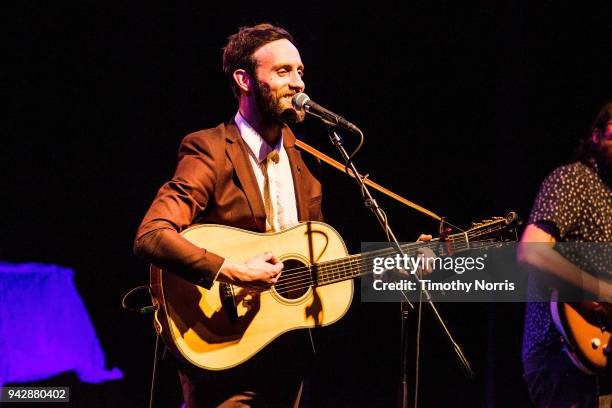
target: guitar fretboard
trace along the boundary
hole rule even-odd
[[[315,280],[315,285],[318,286],[334,283],[366,275],[371,274],[365,267],[370,261],[377,257],[388,257],[400,253],[394,248],[385,248],[379,250],[371,251],[317,264],[311,266],[309,271]],[[460,233],[449,236],[446,241],[442,242],[436,239],[428,242],[418,242],[401,245],[401,252],[409,257],[414,257],[420,248],[435,247],[438,256],[443,256],[464,250],[469,249],[470,243],[470,233]]]

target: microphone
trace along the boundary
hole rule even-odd
[[[292,98],[292,106],[298,111],[305,111],[310,114],[318,117],[326,123],[338,127],[344,128],[344,129],[354,133],[361,134],[361,130],[356,126],[342,117],[326,109],[313,101],[304,93],[297,93]]]

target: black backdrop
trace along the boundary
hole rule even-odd
[[[212,126],[234,114],[236,107],[220,67],[221,50],[227,36],[241,26],[266,21],[285,26],[294,34],[306,66],[306,90],[312,98],[353,120],[366,132],[366,145],[356,161],[372,179],[464,226],[473,220],[515,210],[526,218],[541,179],[554,167],[570,160],[577,138],[585,134],[596,111],[612,94],[612,24],[604,1],[569,5],[521,0],[465,3],[438,1],[329,4],[323,2],[210,4],[188,0],[165,6],[144,2],[19,2],[3,12],[4,43],[3,85],[8,113],[3,120],[2,176],[3,207],[0,259],[13,262],[32,261],[57,263],[75,268],[77,284],[111,364],[124,370],[126,377],[122,382],[98,387],[79,384],[68,374],[54,380],[54,384],[72,384],[74,398],[93,406],[142,406],[146,405],[154,338],[149,318],[126,314],[119,306],[123,292],[147,281],[147,266],[131,255],[134,231],[158,188],[173,172],[179,140],[190,131]],[[477,369],[476,380],[465,381],[432,315],[425,315],[421,393],[423,407],[453,404],[460,406],[518,406],[528,404],[519,363],[523,304],[473,305],[444,304],[439,306]],[[346,319],[325,331],[320,381],[323,397],[333,405],[389,406],[395,398],[399,325],[397,305],[356,303]],[[383,240],[372,216],[362,209],[354,184],[331,168],[324,171],[326,220],[343,234],[351,251],[358,251],[360,241]],[[380,198],[400,239],[413,240],[422,232],[436,232],[437,224],[387,199]],[[164,406],[178,406],[179,389],[171,367],[162,365],[161,395]],[[311,118],[299,131],[318,147],[330,153],[324,129]]]

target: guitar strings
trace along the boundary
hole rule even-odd
[[[343,258],[322,262],[315,265],[307,265],[295,268],[284,270],[280,275],[285,277],[284,283],[288,282],[294,275],[300,275],[304,272],[312,273],[313,268],[319,272],[329,272],[334,269],[339,269],[346,268],[348,263],[359,262],[375,258],[379,255],[385,255],[392,254],[396,252],[394,249],[385,248],[380,250],[372,251],[365,254],[350,255]],[[430,247],[433,245],[418,245],[418,246],[410,244],[410,246],[420,248]],[[405,251],[412,249],[407,247],[406,245],[401,248]],[[352,267],[350,264],[348,267]]]
[[[436,246],[440,244],[439,237],[430,241],[421,241],[405,244],[400,247],[405,251],[411,249],[414,247],[420,248],[425,247],[429,247],[435,244]],[[499,230],[499,228],[492,225],[488,227],[483,227],[477,231],[467,232],[468,240],[472,238],[484,235]],[[441,242],[454,243],[458,242],[461,244],[465,244],[464,238],[465,240],[466,232],[450,235],[449,240]],[[384,249],[368,252],[368,254],[378,254],[382,255],[386,252],[391,253],[395,252],[395,249],[384,248]],[[347,257],[329,261],[322,263],[340,262],[346,259],[357,256],[358,255],[349,255]],[[310,268],[310,266],[301,268],[300,267],[288,270],[285,270],[285,276],[287,276],[287,272],[299,271]]]
[[[306,291],[313,286],[314,286],[314,282],[309,277],[302,280],[302,282],[285,288],[279,292],[278,288],[275,286],[273,287],[277,293],[277,295],[273,294],[271,289],[264,291],[258,292],[261,297],[260,304],[266,304],[272,302],[278,302],[278,300],[274,298],[277,296],[283,297],[283,291],[296,290],[303,289]],[[339,278],[335,280],[330,280],[324,284],[330,284],[336,283],[350,279],[363,276],[372,274],[372,272],[360,272],[362,273],[347,275]],[[324,286],[326,285],[319,285]]]
[[[326,270],[320,271],[324,279],[331,277],[331,279],[324,282],[319,281],[319,286],[324,286],[324,284],[329,284],[355,277],[371,274],[373,272],[364,272],[356,274],[354,272],[360,268],[361,264],[355,269],[355,265],[345,266],[340,265],[330,267]],[[277,291],[290,290],[305,289],[315,284],[312,278],[310,271],[307,275],[302,273],[301,276],[296,277],[288,281],[285,281],[278,285],[273,286]],[[499,242],[488,242],[479,241],[479,248],[482,249],[492,246],[499,245]],[[462,250],[468,248],[469,244],[464,244],[460,246],[457,246],[457,250]],[[373,257],[363,257],[365,263]],[[356,259],[359,255],[352,256]],[[297,269],[306,269],[304,268],[294,268]],[[302,284],[307,283],[305,286]]]
[[[367,255],[350,255],[343,258],[322,262],[314,266],[317,277],[323,279],[317,279],[318,286],[322,286],[361,276],[368,275],[373,272],[363,272],[355,274],[364,262],[368,262],[379,255],[396,253],[395,249],[384,248],[380,250],[368,252]],[[282,273],[286,278],[279,284],[273,286],[276,292],[306,289],[316,285],[312,275],[313,268],[312,264],[286,270]],[[467,236],[467,241],[455,239],[451,236],[447,243],[454,244],[454,249],[460,251],[470,247],[470,239],[500,230],[495,225],[479,229],[477,232],[469,232],[462,234],[453,234],[458,238]],[[404,251],[442,244],[437,238],[430,241],[406,244],[401,247]],[[481,248],[500,244],[496,241],[485,240],[472,242],[472,246],[476,244]],[[263,296],[267,294],[265,301],[276,300],[271,298],[271,288],[257,293]],[[359,262],[359,265],[352,265],[354,261]]]
[[[334,281],[335,275],[341,280],[345,278],[352,277],[351,273],[360,267],[363,263],[371,260],[375,257],[373,255],[394,253],[396,251],[387,249],[369,252],[365,255],[353,255],[340,259],[323,262],[319,264],[315,267],[317,271],[317,276],[324,279],[316,279],[320,283],[330,283]],[[315,283],[312,278],[312,271],[313,267],[309,265],[286,270],[283,274],[285,277],[281,283],[276,285],[277,290],[286,290],[294,288],[299,288],[294,285],[309,281],[309,286]],[[455,249],[460,251],[469,247],[469,243],[462,243],[455,246]],[[421,245],[417,248],[429,247],[432,245]],[[352,262],[360,262],[359,265],[351,265]],[[319,281],[331,278],[331,280],[326,282]],[[478,241],[481,247],[485,241]],[[418,245],[410,244],[413,248]],[[406,250],[406,245],[402,249]]]
[[[359,254],[352,257],[359,263],[356,265],[343,265],[339,263],[337,265],[321,266],[321,263],[317,268],[317,276],[321,277],[325,280],[331,277],[331,281],[321,283],[332,283],[335,279],[333,278],[341,279],[351,277],[354,271],[358,270],[364,266],[363,264],[375,258],[372,256],[359,257]],[[307,267],[302,267],[289,270],[292,276],[291,278],[283,280],[280,285],[278,284],[274,286],[277,290],[289,290],[297,287],[294,285],[308,281],[314,285],[311,268]],[[466,248],[457,248],[459,251]],[[321,279],[317,279],[319,282]]]
[[[437,247],[440,243],[431,241],[420,242],[405,244],[401,246],[403,251],[409,251],[414,248],[418,249],[427,247],[428,248]],[[329,264],[336,263],[341,263],[350,261],[350,258],[354,258],[365,255],[365,254],[350,255],[346,257],[323,262],[315,265],[315,268],[325,267]],[[375,256],[384,255],[390,254],[398,252],[394,249],[390,248],[383,248],[383,249],[371,251],[367,251],[367,255],[377,255]],[[306,266],[285,270],[282,272],[286,276],[293,274],[288,272],[300,272],[304,270],[313,268],[311,266]],[[362,259],[368,259],[366,256]],[[460,243],[463,244],[463,241]]]
[[[384,248],[384,249],[368,252],[365,254],[359,255],[351,255],[344,258],[322,262],[314,267],[322,271],[325,268],[341,267],[346,263],[360,258],[364,260],[369,260],[378,255],[385,255],[395,253],[395,249]],[[401,246],[404,251],[415,249],[436,247],[438,243],[429,242],[427,243],[420,243],[413,243]],[[309,265],[301,267],[285,270],[283,274],[285,277],[297,274],[307,270],[310,271],[313,267]],[[455,250],[463,250],[470,244],[462,241],[458,244],[455,244]],[[481,244],[487,241],[478,241],[472,244]]]
[[[356,261],[358,262],[371,260],[376,255],[390,254],[396,252],[394,249],[384,248],[385,249],[368,252],[367,255],[351,255],[344,258],[323,262],[315,266],[314,267],[320,272],[324,272],[328,275],[330,274],[346,272],[346,263]],[[313,266],[309,265],[290,269],[283,271],[281,276],[285,277],[281,285],[276,285],[275,287],[282,287],[285,285],[296,282],[295,278],[303,278],[303,273],[307,271],[310,276],[311,274]],[[417,243],[413,243],[402,246],[403,251],[411,250],[415,247],[418,249],[426,247],[431,248],[433,243],[430,241],[426,243],[419,242]],[[457,245],[469,245],[469,243],[461,242],[460,244],[456,244],[456,250],[463,250],[464,248]],[[482,243],[484,241],[477,241]]]
[[[290,282],[283,282],[283,285],[274,286],[274,288],[278,293],[279,289],[283,291],[303,289],[308,289],[315,284],[310,273],[307,275],[302,275],[301,277]],[[352,266],[350,267],[333,267],[332,270],[324,271],[328,275],[343,274],[343,276],[339,276],[335,279],[325,282],[325,284],[337,283],[337,282],[360,276],[368,275],[373,272],[363,272],[356,274],[353,272],[359,269]],[[272,295],[269,288],[268,290],[260,292],[262,295],[267,294]],[[496,242],[486,246],[498,245],[500,243]],[[468,244],[463,248],[458,248],[459,250],[467,248]],[[297,269],[305,269],[303,268],[294,268]],[[294,272],[294,269],[290,270]],[[367,257],[363,259],[367,259]]]
[[[279,296],[284,297],[282,292],[293,290],[304,290],[305,292],[312,287],[326,286],[327,284],[331,284],[336,283],[354,278],[372,274],[372,272],[363,272],[356,274],[353,273],[349,276],[341,277],[335,280],[331,280],[325,283],[325,285],[320,285],[316,286],[310,277],[304,279],[299,283],[286,287],[281,290],[275,286],[273,287],[277,293],[275,296],[272,292],[272,288],[267,290],[256,293],[255,294],[261,296],[260,303],[262,304],[266,304],[271,302],[275,303],[279,301],[275,297]]]

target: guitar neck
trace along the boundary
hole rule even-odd
[[[393,256],[399,252],[394,248],[385,248],[380,250],[370,251],[334,260],[311,265],[310,268],[311,276],[315,277],[315,286],[321,286],[371,274],[371,271],[367,271],[364,267],[372,258]],[[438,256],[444,256],[469,249],[471,236],[469,232],[452,234],[441,244],[438,238],[428,242],[417,242],[401,245],[401,252],[409,257],[415,256],[420,248],[435,244]]]

